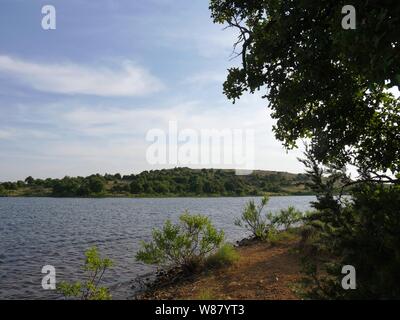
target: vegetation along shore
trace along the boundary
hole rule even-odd
[[[145,171],[135,175],[107,174],[103,175],[97,174],[86,177],[65,177],[61,179],[35,179],[29,176],[23,181],[0,183],[0,196],[12,196],[63,197],[188,197],[227,196],[253,196],[262,195],[266,193],[272,195],[306,195],[313,194],[312,190],[307,186],[308,179],[305,174],[295,174],[284,172],[258,170],[243,176],[236,175],[234,170],[176,168],[159,170]]]
[[[246,204],[240,217],[235,221],[236,225],[248,229],[250,237],[237,242],[235,246],[225,241],[224,231],[216,229],[209,217],[185,212],[180,216],[178,223],[174,224],[167,219],[163,227],[152,231],[152,241],[142,242],[142,247],[136,254],[136,261],[159,266],[155,279],[141,284],[142,290],[133,299],[298,299],[314,297],[321,285],[319,281],[320,274],[310,273],[310,266],[322,266],[324,260],[334,263],[335,259],[319,249],[317,232],[305,221],[313,214],[309,212],[301,212],[292,207],[276,212],[264,212],[269,199],[266,195],[258,204],[252,199]],[[101,280],[106,271],[113,266],[113,261],[107,258],[102,258],[96,248],[91,248],[87,251],[84,269],[89,273],[84,281],[72,283],[63,282],[58,285],[58,292],[68,298],[88,300],[93,299],[100,300],[112,298],[112,292],[107,288],[101,286]]]

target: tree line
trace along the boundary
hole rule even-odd
[[[62,197],[117,196],[214,196],[238,196],[270,194],[304,194],[312,192],[305,186],[308,179],[305,174],[292,174],[281,172],[256,171],[249,175],[243,176],[235,175],[235,170],[175,168],[168,169],[145,171],[138,174],[124,175],[119,174],[91,175],[87,177],[71,177],[67,176],[61,179],[35,179],[29,175],[24,181],[10,182],[4,182],[0,184],[0,195],[42,195]]]

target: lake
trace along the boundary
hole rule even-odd
[[[108,271],[104,284],[110,287],[114,299],[128,299],[133,297],[136,289],[135,277],[154,273],[155,268],[135,261],[135,254],[139,248],[140,240],[151,240],[151,228],[162,226],[166,218],[176,222],[179,215],[186,209],[193,213],[205,214],[210,217],[217,228],[224,230],[228,241],[234,242],[249,235],[244,230],[233,225],[235,218],[239,217],[244,206],[253,197],[238,197],[236,198],[178,198],[134,199],[109,198],[103,199],[49,198],[0,198],[0,299],[60,299],[59,295],[50,290],[43,290],[41,286],[42,277],[41,270],[44,265],[51,265],[56,268],[57,280],[76,280],[81,278],[85,250],[92,246],[97,246],[101,254],[110,257],[114,262],[114,268]],[[271,198],[267,210],[274,211],[285,208],[291,205],[302,211],[309,209],[314,196],[284,196]]]

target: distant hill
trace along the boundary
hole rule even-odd
[[[244,196],[268,194],[277,195],[312,194],[311,190],[307,188],[305,184],[309,178],[304,174],[295,174],[283,172],[255,170],[251,175],[237,176],[235,170],[219,169],[203,169],[175,168],[171,169],[153,170],[130,175],[110,174],[101,175],[97,174],[86,177],[65,177],[61,179],[35,179],[29,176],[25,181],[11,182],[4,182],[0,184],[0,196],[43,196],[66,197],[179,197],[202,196]]]

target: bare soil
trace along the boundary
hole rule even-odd
[[[172,299],[176,300],[187,299],[220,299],[227,300],[231,299],[246,300],[287,300],[300,299],[293,290],[294,284],[302,278],[300,260],[300,256],[294,249],[298,246],[298,241],[287,241],[289,242],[277,244],[273,246],[262,242],[254,242],[237,248],[240,258],[234,265],[210,271],[205,272],[201,274],[155,290],[144,295],[141,299],[158,299],[167,300]]]

